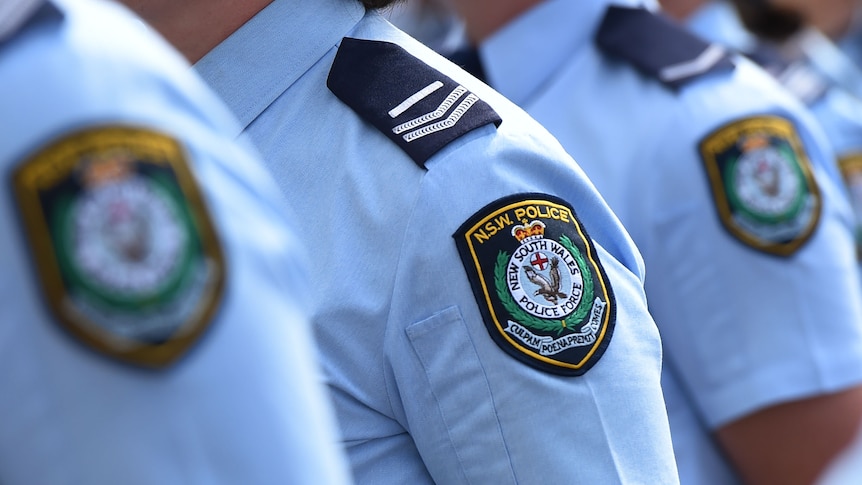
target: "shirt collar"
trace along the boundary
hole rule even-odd
[[[536,92],[576,50],[591,44],[608,5],[641,6],[654,10],[658,8],[654,0],[544,0],[512,21],[483,42],[479,47],[479,53],[490,84],[516,104],[522,104],[529,100]]]
[[[0,0],[0,42],[10,36],[22,25],[27,21],[44,2],[44,0]]]
[[[195,68],[229,107],[244,129],[266,109],[271,103],[338,43],[359,21],[365,13],[364,7],[356,0],[275,0],[195,64]]]
[[[716,0],[707,3],[694,12],[686,21],[686,25],[691,31],[712,42],[729,47],[742,52],[749,52],[755,49],[757,42],[756,38],[745,29],[734,7],[728,1]]]

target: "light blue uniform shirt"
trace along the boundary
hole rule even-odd
[[[577,160],[627,228],[645,259],[647,296],[665,348],[663,382],[681,483],[735,483],[735,478],[710,436],[714,429],[753,412],[778,403],[842,389],[862,383],[862,311],[852,245],[850,210],[834,177],[825,176],[832,157],[808,116],[768,75],[745,60],[738,60],[736,70],[708,74],[675,91],[636,71],[629,62],[608,57],[594,45],[594,36],[608,4],[639,5],[636,1],[587,0],[583,1],[549,0],[522,15],[480,45],[480,54],[491,86],[521,106],[547,128]],[[789,258],[765,254],[745,245],[722,227],[697,145],[715,128],[748,116],[780,115],[792,121],[803,140],[822,194],[823,207],[818,229],[803,247]]]
[[[349,483],[348,467],[337,446],[337,429],[317,362],[307,310],[307,274],[293,224],[284,219],[282,198],[261,164],[230,138],[236,123],[184,61],[127,12],[111,3],[84,0],[40,2],[31,9],[15,1],[0,0],[0,10],[22,12],[17,23],[3,23],[0,43],[0,167],[5,184],[0,205],[0,321],[0,484],[294,484]],[[125,141],[174,139],[179,142],[222,246],[225,284],[205,332],[172,366],[148,370],[118,361],[68,334],[46,304],[35,266],[49,260],[37,247],[47,241],[26,238],[24,225],[34,221],[20,212],[11,193],[13,171],[33,164],[33,156],[59,140],[89,143],[93,133],[104,136],[119,128],[137,130]],[[101,233],[78,231],[79,241],[94,243],[102,235],[117,235],[118,229],[104,226]],[[149,228],[156,231],[176,229],[176,215],[161,213],[166,226]],[[109,277],[120,277],[120,265],[95,268]],[[138,209],[164,207],[145,196]],[[76,220],[85,225],[100,216],[99,212]],[[158,252],[172,237],[154,239]]]
[[[805,104],[825,134],[837,158],[837,164],[843,183],[847,188],[856,219],[856,236],[858,257],[862,262],[862,100],[858,96],[862,89],[862,80],[858,70],[848,65],[850,61],[833,45],[820,34],[804,31],[795,42],[808,44],[794,48],[800,52],[783,71],[773,73],[786,88]],[[685,23],[694,32],[711,41],[745,52],[755,52],[758,48],[759,40],[745,29],[733,5],[725,1],[720,0],[710,2],[697,10]],[[844,89],[850,85],[858,85],[858,90]],[[783,49],[794,49],[792,45]]]
[[[197,63],[196,68],[232,108],[266,159],[282,190],[299,214],[301,236],[307,245],[319,303],[313,320],[355,479],[359,483],[603,483],[677,483],[660,384],[660,340],[647,311],[641,281],[642,262],[636,248],[590,182],[553,139],[522,111],[437,55],[352,1],[321,0],[314,2],[275,1]],[[593,240],[616,296],[616,329],[604,355],[581,377],[565,377],[540,371],[506,354],[490,337],[453,238],[458,227],[488,203],[510,195],[528,192],[554,195],[571,203]],[[490,104],[503,120],[498,129],[490,123],[454,140],[418,167],[400,148],[326,89],[327,77],[343,36],[396,43]]]

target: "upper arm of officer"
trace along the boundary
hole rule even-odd
[[[744,481],[754,485],[765,485],[778,483],[792,485],[813,483],[852,440],[862,420],[862,386],[855,386],[842,391],[775,405],[745,416],[722,426],[715,431],[717,439],[726,452]]]
[[[525,114],[476,81],[449,67],[445,75],[392,43],[345,38],[330,72],[329,87],[333,92],[396,143],[425,170],[416,204],[406,209],[409,220],[399,253],[384,350],[391,368],[390,399],[396,419],[408,431],[431,477],[439,483],[493,482],[589,483],[626,482],[632,476],[651,483],[677,482],[659,383],[660,345],[656,328],[646,309],[636,248],[593,186],[551,137]],[[392,96],[381,108],[382,92]]]
[[[808,163],[812,173],[810,191],[820,205],[809,234],[804,231],[789,239],[787,250],[762,245],[749,238],[748,230],[737,231],[730,219],[740,215],[717,211],[726,231],[747,251],[754,249],[768,254],[737,255],[753,265],[751,274],[763,288],[750,287],[771,310],[754,319],[757,303],[739,305],[749,309],[742,314],[749,338],[743,353],[751,361],[749,374],[765,391],[752,391],[742,413],[714,428],[716,438],[743,479],[752,484],[783,483],[811,483],[850,440],[862,417],[862,389],[858,367],[860,362],[859,301],[860,292],[854,263],[847,205],[835,177],[831,151],[820,148],[807,119],[790,115],[799,136],[801,162]],[[718,190],[717,178],[710,177],[715,203],[726,193],[742,190],[726,177],[728,185]],[[702,144],[702,156],[713,164],[718,159],[704,154],[712,149]]]
[[[662,329],[667,366],[684,380],[688,398],[725,449],[736,469],[747,479],[765,483],[810,482],[823,464],[846,442],[859,419],[857,384],[862,381],[860,345],[860,290],[854,264],[847,206],[836,183],[831,156],[811,122],[768,76],[740,59],[735,69],[729,56],[678,28],[659,25],[662,21],[642,10],[612,7],[597,41],[604,50],[626,58],[676,91],[673,103],[681,112],[654,159],[667,187],[656,206],[665,209],[652,240],[648,263],[667,270],[647,275],[652,309]],[[647,41],[656,29],[675,41],[663,53]],[[667,65],[674,54],[696,60]],[[818,413],[831,413],[830,422],[817,423]],[[732,72],[732,76],[706,75],[709,71]]]
[[[859,373],[853,370],[860,362],[859,301],[861,295],[852,256],[852,237],[849,230],[849,212],[834,173],[833,152],[821,146],[817,128],[807,116],[790,111],[784,115],[793,122],[799,138],[803,158],[808,158],[813,181],[811,190],[817,192],[822,204],[813,232],[803,238],[803,244],[783,256],[787,269],[775,274],[784,274],[787,290],[798,301],[795,312],[807,315],[796,324],[793,315],[785,319],[784,331],[804,335],[809,331],[817,336],[800,337],[800,353],[794,354],[791,346],[786,346],[780,325],[773,326],[769,338],[773,341],[760,341],[763,353],[775,352],[776,366],[764,360],[762,369],[752,368],[752,374],[760,374],[764,380],[773,371],[775,385],[760,406],[718,426],[714,431],[717,440],[744,481],[753,484],[812,484],[831,461],[835,459],[852,439],[862,417],[862,390]],[[792,283],[819,281],[829,291],[805,290],[806,284]],[[784,299],[771,297],[768,293],[781,292],[782,285],[764,291],[765,302],[778,302]],[[806,271],[804,260],[815,261],[821,266],[813,271]],[[798,369],[796,383],[788,369]],[[812,370],[821,375],[817,379],[807,376]],[[831,339],[827,334],[844,337]],[[758,325],[757,320],[746,325]],[[774,258],[771,254],[759,257]]]
[[[797,484],[812,483],[852,439],[862,417],[862,388],[859,375],[859,288],[852,256],[852,239],[847,228],[849,213],[833,172],[832,152],[822,145],[819,132],[808,117],[775,103],[779,116],[757,114],[740,117],[704,137],[699,148],[715,207],[714,216],[723,224],[725,245],[715,245],[716,257],[728,258],[725,285],[750,273],[752,281],[738,284],[756,297],[741,296],[726,303],[738,305],[739,311],[727,315],[738,318],[739,328],[725,318],[723,327],[710,342],[694,336],[695,346],[707,352],[701,356],[708,373],[700,376],[690,367],[683,370],[699,389],[711,374],[733,390],[733,415],[713,428],[714,436],[745,483],[760,484],[780,483]],[[755,134],[766,135],[771,129],[767,123],[752,131],[758,121],[784,123],[797,148],[797,160],[810,174],[808,192],[818,207],[805,230],[771,242],[756,226],[739,227],[740,208],[758,213],[756,200],[721,200],[743,190],[730,176],[720,180],[715,174],[740,169],[760,143]],[[721,136],[730,136],[738,150],[734,156],[718,141]],[[699,396],[708,407],[715,406],[717,393],[708,398]],[[748,384],[738,386],[728,383],[731,375]],[[698,330],[708,332],[703,323],[712,319],[704,317]],[[746,385],[758,387],[743,396]],[[737,169],[721,163],[733,159]],[[709,420],[717,416],[713,408],[708,410]],[[680,357],[674,353],[667,357],[673,362]]]

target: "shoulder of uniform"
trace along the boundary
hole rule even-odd
[[[829,81],[820,73],[806,62],[802,61],[797,61],[786,65],[783,70],[772,72],[780,84],[806,105],[811,105],[815,103],[823,97],[831,87]]]
[[[639,70],[674,89],[678,89],[686,84],[711,72],[733,70],[735,66],[727,50],[716,44],[710,44],[664,17],[642,8],[633,8],[618,6],[610,6],[597,32],[595,41],[600,49],[610,56],[619,57],[631,63]]]
[[[811,105],[823,97],[831,86],[829,81],[823,74],[818,71],[804,58],[787,60],[774,45],[763,43],[758,43],[752,48],[741,53],[763,69],[773,77],[797,98],[807,105]]]
[[[477,128],[492,123],[498,126],[502,119],[489,105],[463,86],[409,53],[397,44],[388,42],[350,38],[344,38],[340,45],[327,80],[328,88],[363,119],[373,125],[403,150],[421,167],[434,154],[452,141]]]

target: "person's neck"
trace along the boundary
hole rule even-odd
[[[479,44],[525,11],[542,2],[544,0],[454,0],[453,3],[458,14],[464,20],[469,41],[474,45]]]
[[[698,10],[709,2],[709,0],[660,0],[662,11],[672,18],[681,22],[686,20]]]
[[[169,0],[164,1],[152,0],[121,0],[159,32],[192,63],[196,62],[274,0],[247,0],[239,2],[227,0],[183,0],[179,1]]]

